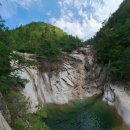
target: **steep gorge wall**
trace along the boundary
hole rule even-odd
[[[33,112],[37,109],[34,107],[40,104],[52,103],[61,104],[65,104],[72,100],[76,100],[90,97],[101,94],[103,91],[103,87],[104,85],[105,84],[104,95],[103,99],[110,105],[114,105],[118,112],[122,117],[125,123],[129,125],[130,127],[130,98],[129,94],[124,91],[124,87],[117,84],[113,85],[110,83],[109,85],[105,83],[103,83],[104,76],[104,72],[102,68],[98,65],[97,65],[94,54],[94,50],[93,50],[92,46],[89,46],[85,48],[82,48],[69,54],[65,54],[60,60],[51,62],[43,60],[38,60],[39,67],[33,68],[28,68],[24,69],[22,73],[20,74],[23,78],[27,78],[30,82],[28,82],[23,91],[23,94],[27,97],[29,97],[32,107],[30,111]],[[26,54],[22,54],[28,59],[31,59],[31,55],[24,53]]]
[[[69,54],[64,54],[64,56],[58,60],[56,61],[49,62],[49,61],[42,60],[38,60],[38,64],[40,64],[40,66],[35,68],[27,68],[22,70],[24,71],[20,74],[23,78],[27,78],[30,82],[26,85],[24,91],[23,89],[23,94],[29,98],[32,105],[33,110],[34,110],[36,105],[40,104],[51,103],[61,104],[65,104],[72,100],[82,99],[85,98],[90,97],[94,95],[101,94],[101,87],[103,71],[101,67],[97,65],[94,56],[94,52],[92,46],[89,46],[85,48],[82,48]],[[31,57],[27,54],[23,54],[25,57],[29,59]]]

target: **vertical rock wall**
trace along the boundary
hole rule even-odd
[[[126,85],[121,84],[117,84],[118,83],[114,84],[109,84],[109,88],[105,89],[104,96],[103,95],[103,100],[107,102],[110,106],[111,104],[114,105],[117,110],[117,111],[127,125],[130,127],[130,94],[128,92],[130,91],[126,89]]]
[[[102,69],[96,64],[94,56],[94,52],[91,46],[87,46],[89,47],[79,49],[79,50],[75,51],[70,54],[64,54],[63,57],[56,61],[51,62],[41,59],[37,61],[39,65],[39,67],[35,68],[28,68],[24,69],[22,73],[20,74],[23,78],[27,78],[30,82],[26,85],[24,91],[23,89],[23,94],[27,97],[29,97],[31,104],[32,102],[32,107],[33,107],[39,104],[50,103],[63,104],[67,103],[72,100],[76,100],[85,98],[90,97],[94,95],[102,93],[101,92],[101,83]],[[22,54],[27,58],[29,58],[29,54]]]

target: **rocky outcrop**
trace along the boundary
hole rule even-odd
[[[114,91],[111,87],[111,84],[110,83],[106,83],[104,87],[104,92],[103,101],[106,102],[108,102],[106,103],[112,106],[114,106],[115,100],[115,95]]]
[[[91,46],[89,46],[85,48],[80,48],[80,49],[69,54],[63,54],[63,56],[57,60],[55,61],[47,61],[42,59],[38,59],[37,62],[40,65],[34,68],[27,68],[23,69],[23,71],[20,75],[24,78],[28,79],[29,81],[26,85],[24,91],[23,89],[23,94],[29,98],[33,109],[36,105],[40,104],[49,103],[63,104],[67,103],[71,100],[83,99],[84,98],[90,97],[94,95],[102,93],[101,92],[101,84],[102,80],[101,75],[102,77],[102,71],[103,71],[101,67],[97,65],[94,56],[94,52]],[[23,55],[29,59],[29,54],[21,54]],[[32,56],[31,54],[30,57]]]
[[[12,130],[8,124],[5,119],[0,112],[0,130]]]
[[[108,88],[106,89],[105,90],[103,98],[104,102],[105,101],[110,105],[114,105],[117,110],[119,114],[123,119],[126,124],[130,127],[130,97],[129,90],[125,89],[127,88],[126,85],[121,84],[117,84],[118,83],[114,84],[109,84],[109,88],[108,85],[107,86]]]

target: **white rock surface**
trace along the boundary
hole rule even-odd
[[[108,83],[104,88],[104,92],[103,101],[108,103],[110,106],[114,106],[115,102],[115,95],[114,91]]]
[[[4,118],[1,114],[0,112],[0,130],[12,130],[5,119]]]
[[[79,51],[70,54],[66,54],[62,60],[61,61],[61,62],[58,61],[54,63],[50,63],[46,61],[41,61],[40,64],[40,68],[42,69],[34,68],[28,68],[24,69],[22,73],[20,75],[24,78],[28,79],[30,82],[26,85],[24,91],[23,89],[23,94],[30,99],[30,101],[32,104],[32,112],[35,111],[35,107],[39,104],[49,103],[64,104],[68,103],[71,100],[81,99],[93,96],[93,95],[100,94],[101,90],[99,88],[100,82],[100,76],[102,72],[100,67],[95,64],[94,61],[94,53],[92,53],[92,49],[93,48],[89,47],[87,48],[83,48]],[[27,55],[27,59],[29,59],[29,55]],[[23,55],[26,57],[26,54]]]
[[[126,87],[122,85],[116,85],[110,84],[111,89],[107,90],[110,92],[108,93],[112,93],[109,95],[116,95],[114,96],[115,98],[112,103],[113,103],[113,104],[117,110],[119,114],[123,119],[126,124],[130,127],[130,95],[128,95],[128,94],[125,90],[124,88]],[[109,99],[105,101],[110,102],[112,101],[108,100],[112,98],[107,98],[106,94],[105,96],[104,94],[104,99]],[[107,93],[106,91],[105,93]]]

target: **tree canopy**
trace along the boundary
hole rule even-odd
[[[11,36],[12,40],[12,44],[15,49],[22,52],[26,52],[35,53],[39,55],[43,56],[49,59],[53,59],[58,57],[61,51],[66,51],[68,52],[73,50],[83,45],[82,44],[81,40],[77,37],[74,37],[64,32],[60,29],[59,28],[46,23],[40,22],[33,22],[27,25],[23,26],[22,26],[10,31]]]
[[[101,29],[92,40],[89,41],[89,42],[91,41],[91,44],[94,44],[96,51],[97,58],[98,62],[102,64],[102,65],[106,65],[110,62],[109,61],[111,62],[110,69],[109,68],[110,75],[109,75],[111,80],[119,80],[126,81],[130,80],[130,0],[124,0],[120,7],[109,19]]]

